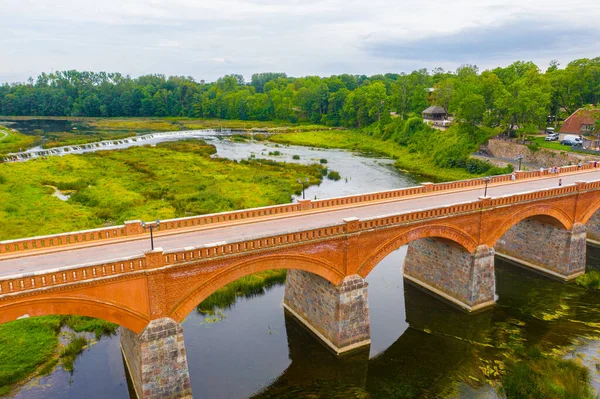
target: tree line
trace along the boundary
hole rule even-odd
[[[554,60],[544,72],[532,62],[517,61],[511,65],[481,72],[475,65],[464,65],[453,71],[419,69],[409,73],[367,76],[345,74],[327,77],[312,76],[297,78],[289,77],[284,73],[255,73],[249,83],[240,75],[227,75],[211,83],[197,82],[192,77],[149,75],[132,78],[119,73],[67,71],[44,73],[23,83],[6,83],[0,86],[0,114],[22,116],[150,117],[181,117],[253,120],[305,121],[333,126],[364,127],[395,115],[404,120],[419,114],[431,104],[440,105],[456,116],[462,125],[482,125],[509,129],[517,127],[525,132],[545,125],[548,115],[570,114],[586,104],[597,104],[600,96],[600,58],[572,60],[564,69]]]

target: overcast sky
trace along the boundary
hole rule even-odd
[[[390,72],[409,72],[415,69],[440,66],[449,71],[464,63],[476,64],[482,69],[507,65],[516,60],[533,60],[544,70],[551,59],[558,59],[563,66],[573,59],[600,57],[600,1],[590,0],[261,0],[0,0],[0,82],[23,81],[42,72],[71,69],[116,72],[136,76],[152,73],[187,76],[212,81],[225,74],[238,73],[248,78],[255,72],[286,72],[289,76],[328,75],[346,73],[369,75]]]

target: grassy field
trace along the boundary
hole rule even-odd
[[[13,152],[18,152],[22,150],[26,149],[34,145],[36,138],[19,133],[13,130],[0,125],[0,161],[7,154]]]
[[[95,153],[33,160],[29,162],[0,164],[0,240],[98,227],[122,223],[127,220],[141,219],[145,220],[164,219],[291,202],[291,195],[299,191],[297,178],[309,177],[311,184],[320,184],[324,168],[320,165],[286,164],[260,160],[242,161],[238,162],[209,157],[215,148],[195,140],[160,144],[155,147],[136,147],[121,151],[100,151]],[[53,195],[55,187],[72,197],[67,201],[62,201]]]
[[[282,144],[299,145],[324,148],[339,148],[371,155],[378,155],[396,159],[395,166],[402,170],[417,174],[438,181],[447,181],[473,178],[479,176],[470,173],[463,169],[453,168],[441,168],[434,164],[432,159],[425,158],[419,153],[410,151],[410,149],[393,142],[380,140],[356,131],[312,131],[306,132],[279,134],[270,137],[271,141]]]

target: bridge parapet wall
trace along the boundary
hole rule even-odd
[[[146,257],[133,257],[109,262],[64,269],[65,270],[58,269],[23,275],[18,277],[8,277],[0,280],[0,297],[3,295],[24,292],[73,284],[105,278],[111,277],[115,277],[140,271],[146,268]]]

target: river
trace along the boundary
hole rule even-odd
[[[239,299],[236,304],[215,318],[192,311],[183,324],[185,341],[194,398],[295,398],[300,397],[323,398],[398,398],[497,398],[494,376],[499,360],[519,346],[540,343],[552,348],[574,348],[591,359],[598,355],[599,347],[592,338],[599,336],[600,295],[571,284],[560,283],[496,259],[497,305],[491,310],[475,315],[468,315],[403,282],[402,268],[406,251],[404,247],[385,257],[368,277],[372,343],[370,348],[342,357],[335,357],[284,312],[282,306],[284,286],[276,286],[255,297]],[[391,161],[360,156],[343,151],[314,149],[259,142],[235,142],[221,136],[203,137],[217,147],[217,156],[238,160],[252,156],[290,162],[317,162],[322,158],[327,159],[327,167],[340,173],[342,179],[335,182],[325,178],[321,185],[307,188],[306,198],[321,198],[376,191],[415,185],[416,178],[398,172],[391,165]],[[49,375],[27,383],[15,398],[130,398],[130,393],[117,336],[100,339],[78,357],[72,375],[58,368]],[[600,263],[600,251],[588,246],[588,265],[597,267]],[[600,379],[594,361],[589,361],[595,379]],[[281,155],[267,155],[279,151]]]

